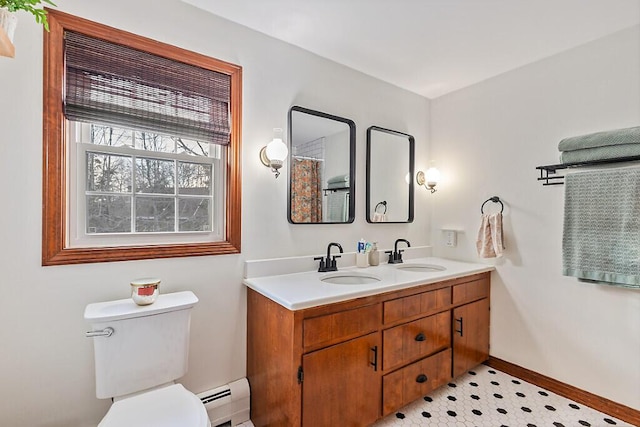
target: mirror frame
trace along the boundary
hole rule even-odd
[[[414,179],[415,157],[415,140],[413,136],[408,134],[376,126],[372,126],[367,129],[366,167],[366,222],[374,224],[412,223],[414,219]],[[408,213],[408,217],[406,221],[396,221],[372,222],[371,201],[371,157],[372,141],[371,139],[373,131],[381,132],[390,134],[408,139],[409,145],[409,173],[410,177],[409,184]]]
[[[347,224],[355,222],[355,201],[356,157],[356,129],[355,122],[349,119],[295,105],[290,108],[288,115],[288,141],[289,155],[287,159],[288,165],[287,217],[288,223],[299,225]],[[293,144],[292,137],[292,116],[294,112],[298,112],[344,123],[349,126],[349,152],[350,156],[349,165],[349,213],[347,221],[343,222],[296,222],[292,221],[291,213],[292,161]]]

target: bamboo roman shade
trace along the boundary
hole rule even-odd
[[[97,123],[118,127],[129,128],[223,145],[228,144],[230,139],[230,76],[225,74],[190,65],[124,46],[87,36],[76,32],[65,31],[65,87],[64,114],[70,120]]]

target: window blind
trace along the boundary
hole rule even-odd
[[[70,120],[97,123],[112,126],[129,128],[223,145],[228,145],[230,138],[230,76],[225,74],[190,65],[131,48],[70,31],[65,31],[65,84],[64,115]]]

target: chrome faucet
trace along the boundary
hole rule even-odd
[[[339,249],[340,253],[343,253],[343,247],[338,243],[332,242],[328,244],[327,251],[326,260],[322,257],[315,257],[314,260],[318,260],[320,261],[319,265],[318,272],[326,272],[337,271],[337,265],[336,258],[340,258],[342,256],[338,255],[331,256],[331,247],[335,246]]]
[[[394,250],[392,251],[385,251],[385,253],[389,254],[389,258],[388,263],[390,264],[403,263],[402,254],[403,250],[398,250],[398,244],[399,242],[403,242],[407,244],[407,248],[411,246],[409,241],[405,239],[397,239],[394,244]]]

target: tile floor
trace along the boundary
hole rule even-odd
[[[634,427],[629,424],[526,382],[484,365],[481,365],[452,382],[434,391],[429,395],[402,408],[397,413],[392,414],[377,422],[372,427],[415,427],[419,426],[440,427],[560,427],[587,426],[600,427],[615,426]]]

